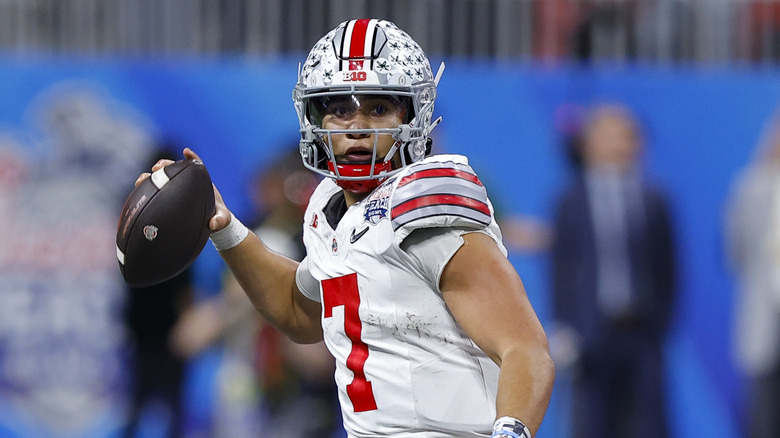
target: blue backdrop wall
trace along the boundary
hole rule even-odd
[[[450,60],[441,82],[437,113],[445,117],[436,134],[438,150],[468,155],[503,215],[528,215],[544,220],[549,217],[552,201],[569,174],[556,122],[563,106],[604,101],[623,102],[636,111],[647,135],[646,168],[670,195],[680,251],[681,296],[673,335],[669,343],[670,408],[677,437],[738,436],[741,426],[742,390],[731,356],[733,280],[726,267],[722,244],[722,213],[730,182],[747,161],[780,97],[780,75],[775,71],[728,68],[704,70],[690,68],[545,66],[519,63],[472,62]],[[249,61],[190,61],[169,62],[116,60],[94,61],[7,58],[0,61],[0,133],[11,138],[30,168],[54,154],[34,114],[45,96],[62,87],[87,87],[128,111],[151,139],[171,139],[200,153],[227,202],[239,217],[250,213],[245,184],[252,172],[283,148],[295,146],[298,125],[291,101],[298,59],[265,59]],[[510,254],[545,324],[550,322],[545,254]],[[562,376],[541,436],[561,436],[565,428],[566,384]],[[209,246],[196,264],[199,282],[204,291],[216,291],[221,262]],[[7,339],[0,330],[0,361],[10,356]],[[0,422],[11,423],[25,420],[0,415]],[[14,404],[5,393],[0,393],[6,407]],[[209,398],[192,389],[190,398]],[[122,181],[128,194],[133,180]],[[17,424],[8,430],[27,430]]]

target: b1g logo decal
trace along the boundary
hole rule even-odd
[[[343,81],[345,82],[358,81],[362,82],[367,80],[367,75],[365,71],[344,71],[343,74]]]

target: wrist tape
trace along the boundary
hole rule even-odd
[[[496,420],[493,427],[493,432],[490,438],[533,438],[528,428],[519,420],[515,418],[507,416],[505,416]]]
[[[234,247],[241,243],[247,236],[250,230],[231,213],[231,218],[229,224],[224,229],[211,233],[210,239],[217,251],[224,251]]]

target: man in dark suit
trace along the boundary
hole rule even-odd
[[[668,209],[664,197],[642,178],[637,163],[642,144],[636,120],[628,110],[619,106],[599,106],[586,117],[577,146],[581,161],[576,180],[559,198],[555,215],[555,238],[552,250],[552,274],[555,316],[570,346],[569,357],[573,357],[573,436],[578,437],[664,437],[668,435],[663,392],[663,346],[672,311],[675,283],[674,245]]]

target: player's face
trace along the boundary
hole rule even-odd
[[[322,128],[327,129],[373,129],[396,128],[403,123],[407,112],[407,105],[392,96],[374,95],[344,95],[330,98],[327,102],[323,102],[323,109]],[[331,134],[330,139],[337,162],[347,164],[366,164],[371,162],[375,141],[377,149],[377,161],[383,161],[395,141],[390,134],[364,133],[349,133],[345,134]]]

